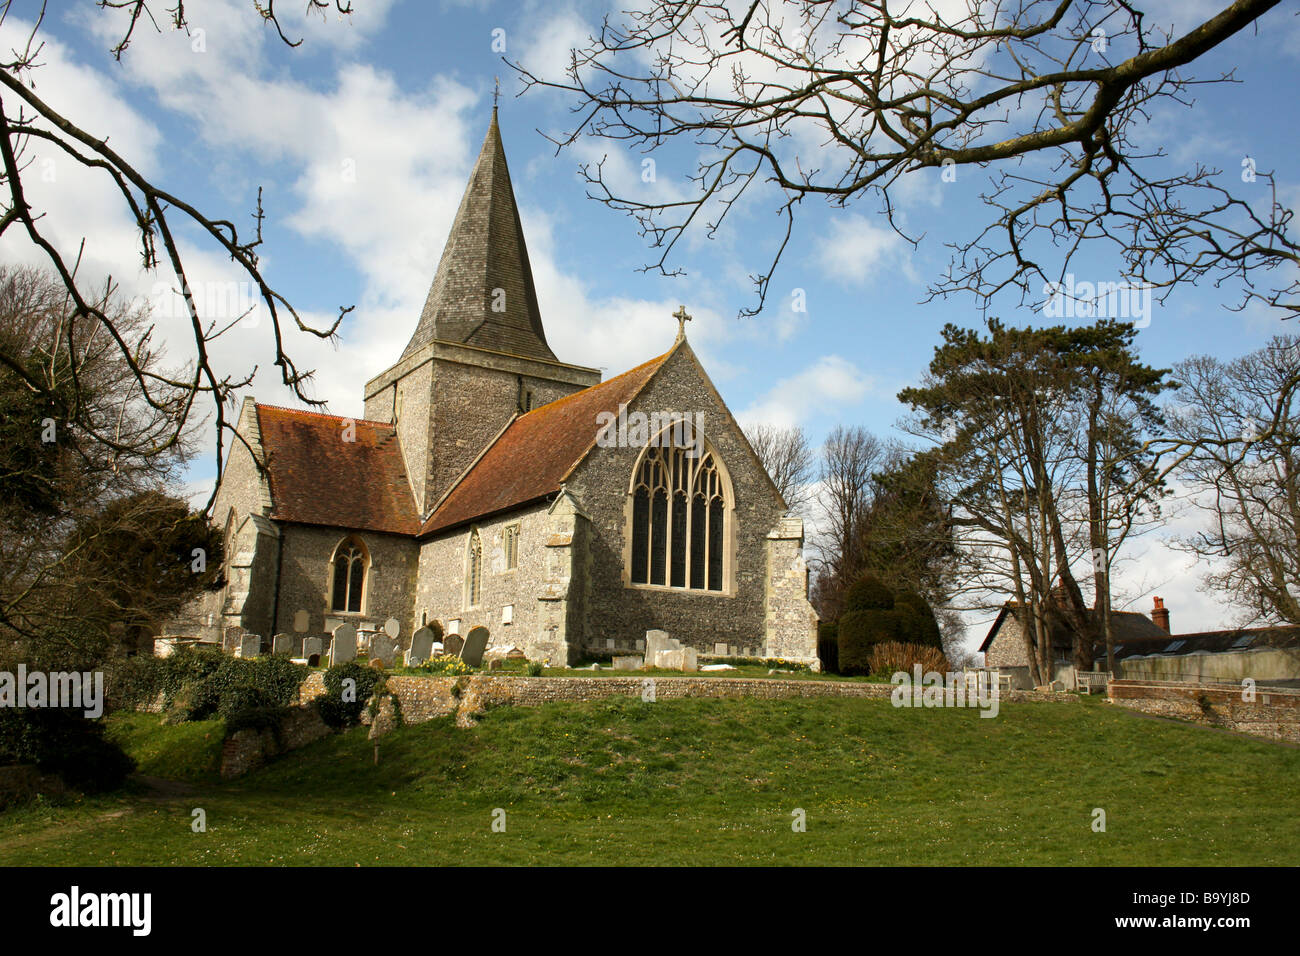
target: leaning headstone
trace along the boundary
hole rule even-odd
[[[428,660],[431,656],[434,642],[434,633],[429,627],[421,627],[412,636],[411,645],[406,654],[406,666],[414,666]]]
[[[299,609],[294,616],[293,630],[299,634],[303,633],[308,629],[310,617],[308,611],[304,609]]]
[[[273,635],[272,646],[272,654],[278,656],[291,656],[294,643],[294,639],[292,635],[284,633]]]
[[[460,656],[462,661],[471,667],[480,667],[489,639],[489,633],[487,628],[479,626],[471,629],[465,640]]]
[[[384,633],[378,633],[373,636],[370,643],[369,657],[371,661],[380,661],[386,667],[392,666],[396,655],[396,645],[392,638]]]
[[[237,653],[241,645],[241,641],[247,632],[241,626],[229,626],[224,629],[222,640],[222,648],[225,653],[232,654]]]
[[[330,650],[329,660],[331,667],[355,659],[357,651],[355,628],[350,624],[345,623],[334,629]]]
[[[398,620],[394,618],[390,618],[385,622],[383,630],[389,638],[396,640],[400,633],[400,624]]]
[[[460,656],[464,641],[459,634],[448,634],[444,640],[444,654],[452,656]]]
[[[641,655],[622,655],[613,657],[613,669],[618,670],[638,670],[643,666],[644,660]]]
[[[690,647],[667,648],[656,653],[655,666],[659,668],[693,672],[698,670],[697,649]]]
[[[681,648],[680,642],[670,637],[666,631],[655,629],[646,631],[645,638],[645,659],[647,663],[657,666],[658,653],[663,650]]]
[[[256,635],[247,634],[240,639],[239,658],[248,659],[256,658],[261,653],[261,638]]]
[[[307,661],[310,666],[319,666],[320,660],[324,650],[324,641],[318,637],[309,637],[304,639],[303,644],[303,656]]]

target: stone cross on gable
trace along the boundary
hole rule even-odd
[[[686,313],[684,305],[679,305],[678,310],[673,313],[673,317],[677,319],[679,324],[678,338],[683,338],[685,335],[685,322],[691,321],[693,317]]]

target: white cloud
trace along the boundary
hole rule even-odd
[[[831,278],[850,285],[868,285],[882,277],[891,278],[900,270],[914,279],[908,256],[910,245],[897,234],[883,218],[873,221],[860,214],[839,215],[830,221],[828,233],[814,245],[814,258],[821,272]]]
[[[832,415],[841,419],[845,409],[861,402],[872,389],[872,378],[844,357],[827,354],[795,375],[781,380],[762,398],[736,416],[743,426],[766,424],[778,427],[789,427],[804,423],[816,415]]]

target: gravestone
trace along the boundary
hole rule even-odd
[[[309,637],[304,639],[303,646],[303,656],[307,659],[309,666],[319,666],[320,659],[324,651],[324,641],[318,637]]]
[[[222,648],[224,652],[232,655],[238,652],[243,638],[247,633],[241,626],[229,626],[224,629],[222,640]]]
[[[718,656],[728,656],[728,645],[724,643],[715,643],[714,648],[714,654]]]
[[[465,640],[460,656],[462,661],[471,667],[480,667],[489,639],[489,633],[487,628],[479,626],[471,629]]]
[[[450,634],[445,636],[444,650],[444,654],[459,657],[465,641],[457,634]]]
[[[258,657],[261,651],[261,639],[258,635],[245,634],[240,640],[239,657],[243,659],[250,659]]]
[[[644,660],[641,655],[613,656],[613,669],[618,670],[638,670],[643,666]]]
[[[329,662],[331,666],[354,660],[357,654],[356,631],[352,625],[345,623],[334,629],[330,650]]]
[[[526,655],[523,650],[516,646],[509,649],[505,656],[507,659],[514,660],[526,659]]]
[[[284,633],[273,635],[272,646],[272,654],[278,656],[291,656],[294,643],[294,639],[292,635]]]
[[[679,647],[661,650],[656,653],[654,666],[659,668],[692,672],[698,671],[698,658],[696,649],[691,647]]]
[[[645,632],[645,662],[652,666],[658,666],[658,653],[663,650],[678,649],[682,648],[680,642],[670,637],[666,631],[656,629]]]
[[[300,609],[295,612],[294,619],[293,630],[299,634],[303,633],[308,629],[310,617],[308,611],[304,609]]]
[[[429,627],[422,627],[413,634],[410,647],[406,655],[406,666],[414,666],[428,660],[432,653],[434,641],[434,633]]]
[[[385,633],[378,633],[373,636],[370,643],[369,657],[372,662],[377,661],[382,662],[385,667],[391,667],[395,659],[396,646],[394,640]]]
[[[396,640],[400,633],[400,624],[398,620],[394,618],[390,618],[385,622],[383,630],[390,639]]]

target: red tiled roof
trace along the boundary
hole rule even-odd
[[[559,490],[560,485],[594,445],[598,429],[596,415],[603,411],[613,412],[637,395],[671,353],[671,351],[609,380],[540,407],[512,421],[441,502],[420,531],[429,534],[531,502]]]
[[[262,445],[266,455],[273,509],[271,517],[279,520],[360,530],[414,535],[420,525],[394,426],[387,424],[264,405],[256,405]],[[342,440],[347,421],[355,422],[355,442]]]

